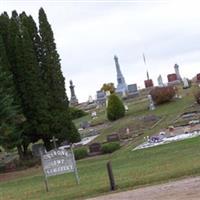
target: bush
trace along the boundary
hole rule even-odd
[[[84,112],[83,110],[73,107],[69,107],[69,109],[71,117],[72,120],[82,117],[88,114],[89,113]]]
[[[151,95],[154,102],[154,103],[158,105],[163,103],[168,102],[175,96],[175,91],[172,86],[168,86],[166,87],[156,87],[150,91],[150,95]]]
[[[111,142],[109,143],[103,144],[102,147],[102,151],[104,154],[109,153],[111,153],[119,149],[120,147],[120,146],[119,142]]]
[[[200,104],[200,90],[196,91],[194,95],[195,97],[196,102],[199,104]]]
[[[123,104],[122,102],[117,95],[113,94],[112,93],[109,97],[107,109],[107,116],[108,120],[113,121],[118,119],[124,117],[125,113],[125,109]]]
[[[74,155],[76,160],[78,160],[84,158],[88,156],[88,153],[87,148],[83,147],[75,149],[74,150]]]

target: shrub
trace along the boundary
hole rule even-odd
[[[106,143],[102,145],[102,151],[104,154],[109,153],[111,153],[119,149],[120,147],[120,146],[119,142],[109,142],[111,143]]]
[[[73,107],[69,107],[69,109],[71,117],[72,120],[82,117],[88,114],[89,113],[84,112],[83,110]]]
[[[107,109],[107,116],[108,120],[113,121],[123,117],[125,114],[125,110],[124,106],[122,102],[117,95],[113,94],[112,93],[109,97]]]
[[[200,90],[196,91],[194,95],[197,103],[200,104]]]
[[[175,91],[172,86],[168,86],[166,87],[156,87],[150,91],[150,96],[151,94],[153,101],[156,102],[154,103],[158,105],[169,101],[175,96]]]
[[[88,153],[87,148],[83,147],[75,149],[74,150],[74,155],[76,160],[78,160],[84,158],[88,156]]]

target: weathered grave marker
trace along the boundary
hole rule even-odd
[[[93,143],[89,145],[90,156],[91,155],[97,155],[101,154],[101,144],[99,143]]]
[[[107,142],[111,142],[118,141],[120,140],[119,136],[116,132],[115,134],[111,134],[107,136]]]
[[[68,148],[70,149],[54,149],[44,154],[41,153],[41,158],[42,166],[44,174],[45,180],[46,191],[49,191],[47,178],[51,176],[54,176],[66,173],[74,172],[76,179],[78,185],[79,183],[79,178],[78,174],[75,160],[72,147]]]

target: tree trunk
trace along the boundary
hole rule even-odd
[[[20,145],[18,145],[17,148],[19,156],[22,161],[23,158],[23,153],[22,146]]]

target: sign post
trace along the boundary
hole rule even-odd
[[[43,155],[41,149],[40,152],[42,167],[44,176],[44,180],[45,186],[47,193],[49,190],[48,185],[48,181],[46,175],[44,171],[44,165],[42,157]]]
[[[77,184],[81,183],[80,182],[80,178],[79,178],[77,169],[76,165],[75,158],[73,150],[72,145],[70,145],[70,148],[72,155],[73,162],[74,172],[76,179]]]
[[[79,178],[75,160],[72,147],[69,148],[71,149],[54,149],[50,151],[45,154],[41,154],[41,161],[44,174],[45,178],[45,184],[47,193],[49,190],[48,186],[48,182],[47,178],[51,176],[54,176],[66,173],[74,172],[76,177],[77,184],[79,184]]]

